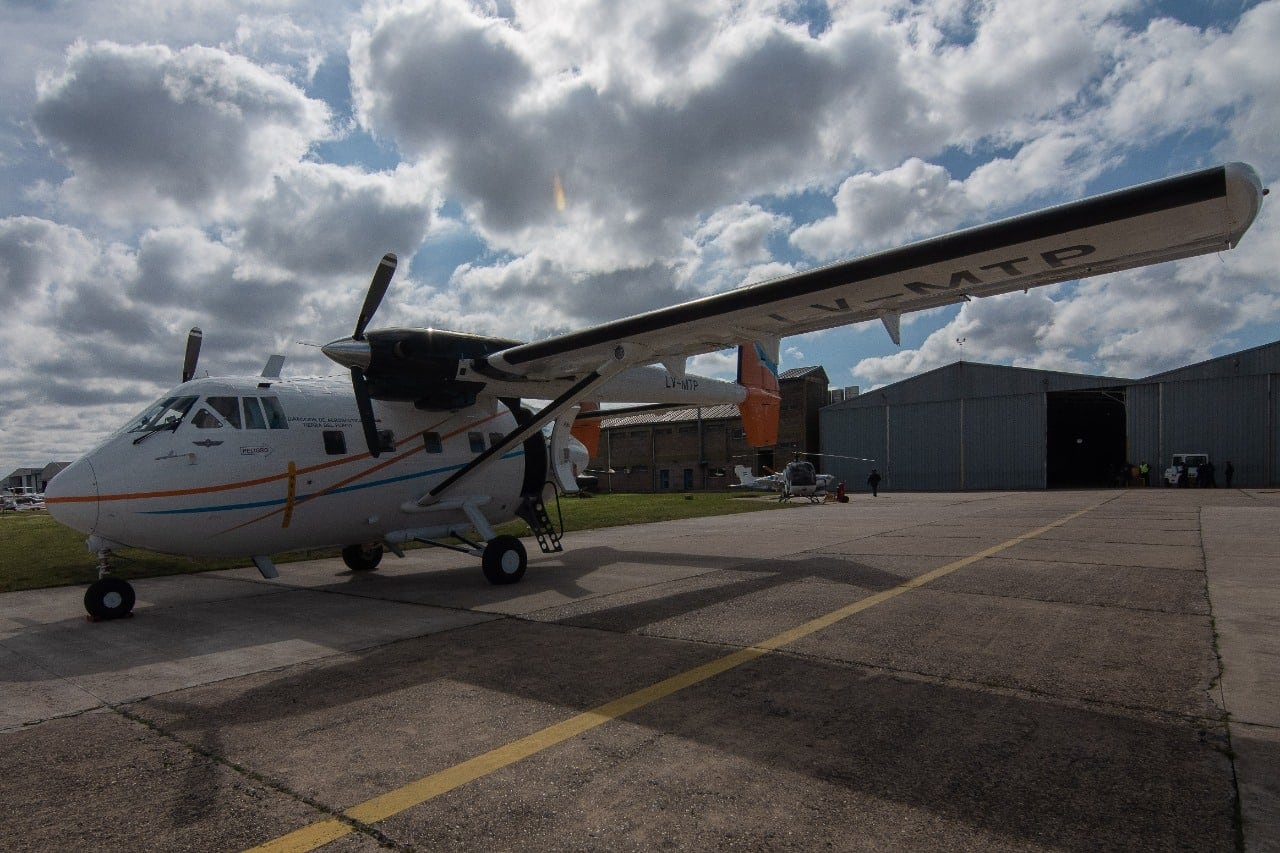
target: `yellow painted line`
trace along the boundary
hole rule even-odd
[[[1099,503],[916,577],[900,585],[862,599],[748,647],[696,667],[582,713],[510,743],[366,801],[347,810],[343,815],[351,822],[369,824],[379,822],[641,708],[823,630],[847,618],[1061,526],[1096,509]],[[254,848],[247,853],[300,853],[312,850],[351,833],[353,824],[334,818],[319,821]]]

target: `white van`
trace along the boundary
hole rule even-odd
[[[1165,486],[1177,486],[1178,484],[1180,466],[1185,466],[1188,480],[1188,486],[1197,486],[1197,475],[1199,466],[1209,463],[1209,457],[1207,453],[1174,453],[1172,465],[1166,469],[1163,476]]]

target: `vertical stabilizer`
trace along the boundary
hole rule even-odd
[[[754,447],[763,447],[777,444],[780,412],[780,395],[778,375],[779,340],[772,340],[739,346],[737,382],[746,388],[746,399],[739,406],[748,443]]]

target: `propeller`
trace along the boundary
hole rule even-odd
[[[363,343],[365,329],[380,305],[386,293],[398,263],[396,255],[389,252],[384,255],[376,269],[355,326],[351,340]],[[364,435],[371,456],[376,458],[380,455],[381,447],[366,378],[362,368],[352,365],[350,369],[353,389]]]
[[[202,341],[202,330],[198,327],[194,327],[190,330],[187,341],[182,372],[182,382],[190,381],[194,377]]]
[[[370,287],[358,318],[352,337],[356,341],[364,340],[364,332],[366,327],[379,306],[386,293],[397,266],[397,255],[389,252],[384,255],[375,271]]]
[[[360,369],[353,367],[351,371],[352,383],[365,439],[370,453],[376,459],[381,453],[381,445],[372,409],[371,399],[368,391],[366,378]]]

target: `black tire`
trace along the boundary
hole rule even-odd
[[[527,566],[527,553],[521,541],[513,536],[503,535],[496,537],[486,544],[482,557],[482,566],[484,574],[490,583],[500,585],[516,583],[523,577]]]
[[[347,546],[342,549],[342,559],[352,572],[365,572],[375,570],[379,565],[384,553],[382,545],[378,543],[371,544],[360,544]]]
[[[121,618],[130,614],[136,601],[135,593],[129,582],[113,577],[104,577],[92,583],[86,591],[84,598],[85,609],[95,621],[102,621]]]

